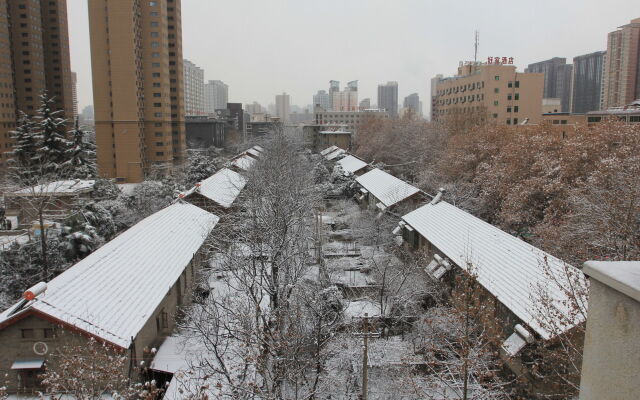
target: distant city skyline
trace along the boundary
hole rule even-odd
[[[496,55],[513,56],[518,69],[522,72],[528,64],[559,56],[573,61],[573,57],[606,49],[608,33],[640,16],[640,3],[628,0],[611,0],[606,8],[594,0],[581,1],[524,3],[504,8],[495,0],[468,5],[456,12],[456,29],[449,25],[443,16],[451,12],[450,3],[443,1],[422,2],[415,0],[404,0],[392,3],[380,0],[343,2],[332,0],[311,3],[286,0],[275,2],[251,2],[251,6],[217,0],[188,0],[182,4],[184,56],[205,70],[205,80],[222,80],[233,88],[229,101],[247,103],[256,101],[265,106],[273,102],[274,95],[285,91],[291,95],[291,105],[306,106],[314,93],[327,87],[329,79],[344,76],[359,80],[360,98],[376,98],[378,83],[398,80],[400,100],[416,91],[423,100],[430,97],[430,79],[437,74],[448,76],[455,74],[458,62],[473,59],[473,31],[480,30],[479,60]],[[78,73],[78,104],[80,109],[93,102],[92,96],[87,8],[87,0],[68,0],[72,69]],[[307,27],[325,23],[330,25],[334,14],[353,16],[350,24],[359,35],[351,35],[346,42],[340,29],[327,29],[323,40],[333,45],[328,54],[339,63],[318,63],[319,55],[303,33]],[[545,20],[544,35],[529,28],[513,15],[526,16],[530,20]],[[225,9],[227,15],[242,15],[244,23],[239,24],[232,18],[221,18],[214,24],[210,23],[211,10]],[[384,38],[370,39],[377,36],[375,27],[388,20],[393,22]],[[278,40],[281,54],[296,54],[296,56],[274,56],[272,47],[264,44]],[[200,38],[223,35],[229,39],[215,42],[216,51],[211,51],[211,43]],[[560,37],[564,40],[546,40]],[[427,115],[429,106],[423,110]]]

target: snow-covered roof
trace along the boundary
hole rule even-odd
[[[262,157],[262,153],[258,150],[254,148],[251,148],[246,151],[247,154],[256,158],[258,158]]]
[[[128,348],[131,343],[131,338],[135,338],[188,265],[218,221],[218,217],[191,204],[178,202],[144,219],[49,282],[46,291],[24,305],[19,304],[0,314],[0,324],[31,310],[40,312],[121,347]]]
[[[565,268],[575,269],[555,257],[444,201],[428,204],[402,217],[403,220],[437,248],[449,259],[459,267],[466,270],[469,262],[473,265],[473,273],[481,285],[525,323],[546,340],[555,335],[548,327],[542,326],[537,310],[540,302],[539,289],[543,286],[554,299],[554,305],[559,310],[568,314],[568,298],[558,285],[554,283],[554,278],[560,280],[566,275]],[[582,321],[576,319],[574,324],[563,327],[566,331]],[[544,260],[546,259],[549,273],[545,273]]]
[[[338,146],[333,145],[321,151],[320,154],[323,156],[325,156],[334,151],[340,148],[336,147]]]
[[[231,165],[245,171],[249,170],[253,165],[256,161],[256,159],[245,154],[237,158],[232,161]]]
[[[340,164],[346,175],[352,174],[366,167],[368,164],[362,160],[352,155],[348,155],[337,162],[339,164]]]
[[[252,147],[254,149],[262,153],[266,152],[265,151],[263,147],[259,145],[256,145]]]
[[[330,153],[326,155],[325,154],[325,159],[331,161],[347,153],[346,152],[346,151],[340,148],[337,148],[337,149]]]
[[[379,169],[374,169],[356,178],[356,181],[365,189],[378,199],[384,206],[389,207],[394,205],[414,195],[420,191],[419,189],[383,171]]]
[[[72,195],[92,191],[95,184],[95,180],[64,180],[62,181],[56,181],[22,189],[11,193],[12,195],[23,196],[40,196],[44,194],[51,195]]]
[[[193,193],[198,193],[225,208],[229,208],[238,196],[246,184],[246,179],[238,173],[227,168],[223,168],[210,177],[199,183],[200,187],[196,186],[184,194],[185,197]]]

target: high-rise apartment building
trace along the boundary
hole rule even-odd
[[[331,102],[330,103],[329,94],[324,90],[320,90],[314,95],[313,96],[313,106],[319,106],[326,110],[329,110]]]
[[[204,103],[204,70],[185,58],[184,63],[184,92],[185,114],[187,116],[199,116],[206,115]]]
[[[390,118],[394,118],[398,116],[398,83],[389,81],[385,84],[378,85],[378,108],[386,110],[388,113]]]
[[[70,64],[66,0],[48,1],[16,0],[0,0],[0,168],[4,167],[12,149],[13,141],[9,133],[16,128],[17,111],[22,111],[29,115],[34,115],[40,106],[40,95],[45,89],[54,100],[53,109],[64,111],[63,118],[73,118],[72,79]]]
[[[259,103],[254,101],[252,104],[247,104],[245,105],[245,109],[247,113],[253,116],[254,115],[264,113],[264,109],[263,108]]]
[[[430,79],[431,84],[430,89],[430,103],[429,108],[430,106],[429,117],[432,121],[434,116],[435,103],[437,96],[437,88],[439,84],[443,79],[443,75],[441,73]]]
[[[407,96],[404,98],[403,107],[412,111],[412,113],[416,116],[422,116],[421,102],[420,101],[418,93],[414,93]]]
[[[74,122],[78,117],[78,107],[77,86],[77,76],[76,72],[72,72],[72,90],[73,118]]]
[[[213,114],[216,110],[225,109],[227,108],[228,98],[228,92],[229,86],[223,82],[219,80],[210,80],[205,86],[205,95],[204,99],[205,111],[208,114]]]
[[[530,64],[524,71],[530,73],[544,73],[544,89],[543,98],[559,98],[561,101],[561,112],[570,112],[572,74],[573,66],[570,64],[566,64],[566,58],[554,57],[554,58],[536,63]]]
[[[184,100],[181,13],[181,0],[132,1],[128,0],[89,0],[89,11],[98,168],[101,175],[107,178],[114,178],[118,182],[141,182],[152,167],[161,169],[169,173],[174,165],[183,162],[185,149]]]
[[[515,66],[505,65],[466,65],[458,68],[458,75],[440,80],[436,87],[436,96],[431,121],[444,122],[449,118],[466,118],[470,115],[475,115],[496,124],[505,125],[518,125],[526,120],[530,123],[538,123],[542,118],[542,105],[544,82],[544,75],[540,73],[525,73],[517,72]]]
[[[355,111],[359,110],[358,95],[358,86],[357,81],[350,81],[343,91],[333,92],[333,100],[332,98],[333,111]]]
[[[333,98],[334,100],[334,93],[336,93],[340,91],[340,82],[335,80],[332,80],[328,83],[330,84],[329,89],[329,109],[333,111],[334,109]]]
[[[290,111],[290,96],[284,92],[281,94],[276,96],[276,115],[280,120],[281,122],[285,123],[289,121]]]
[[[575,57],[573,60],[573,76],[571,106],[571,112],[581,114],[591,111],[599,110],[601,105],[601,96],[603,88],[602,82],[604,74],[604,66],[606,55],[606,51],[601,51]]]
[[[361,101],[360,100],[359,107],[360,111],[371,109],[371,102],[370,98],[366,98]]]
[[[636,18],[629,23],[608,34],[607,49],[604,78],[603,102],[602,103],[604,109],[612,107],[618,107],[625,106],[629,104],[640,97],[640,18]]]

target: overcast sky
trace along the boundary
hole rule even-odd
[[[359,80],[359,99],[370,97],[376,104],[377,84],[389,81],[399,81],[399,103],[406,96],[417,91],[426,108],[430,78],[439,73],[450,75],[455,73],[459,60],[473,60],[473,39],[476,28],[480,33],[479,60],[486,60],[487,56],[513,56],[520,71],[530,63],[554,57],[566,57],[570,63],[574,56],[606,49],[606,34],[640,15],[640,1],[634,0],[353,0],[182,0],[183,56],[205,69],[205,80],[220,79],[229,85],[229,101],[247,103],[257,101],[264,106],[275,102],[275,94],[285,91],[291,95],[291,103],[303,106],[312,103],[312,95],[319,89],[328,89],[328,80],[339,80],[344,87],[349,80]],[[78,72],[79,109],[93,102],[91,85],[90,54],[87,8],[87,0],[68,0],[72,69]]]

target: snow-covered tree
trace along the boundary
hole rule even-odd
[[[66,152],[69,147],[69,143],[65,135],[66,120],[60,117],[63,111],[51,109],[55,101],[45,92],[40,96],[41,104],[36,116],[35,122],[38,128],[39,143],[36,158],[41,166],[41,173],[44,175],[55,175],[60,173],[68,156]]]
[[[39,172],[34,169],[34,159],[37,155],[38,143],[38,134],[34,125],[30,118],[24,112],[19,112],[19,117],[16,129],[10,133],[15,142],[9,163],[12,175],[15,175],[15,180],[23,182],[28,182],[32,180],[35,174]]]
[[[94,144],[88,141],[85,132],[79,126],[78,120],[76,120],[74,127],[69,133],[70,139],[68,142],[69,147],[66,150],[65,154],[66,160],[62,165],[65,175],[70,178],[84,179],[88,179],[96,177],[97,173],[95,158],[96,153]]]

